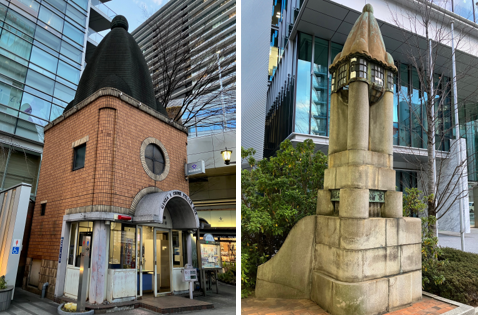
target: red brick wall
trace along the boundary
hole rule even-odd
[[[108,205],[126,208],[130,208],[134,196],[143,188],[155,186],[164,191],[177,189],[189,194],[189,187],[184,175],[184,165],[187,161],[187,134],[132,106],[113,96],[102,96],[53,127],[45,131],[45,143],[31,233],[28,256],[35,259],[45,259],[54,260],[58,259],[62,222],[66,209],[92,205]],[[155,181],[146,174],[141,163],[140,150],[143,140],[149,137],[153,137],[161,141],[166,148],[170,161],[170,172],[164,181]],[[72,172],[73,154],[72,143],[85,137],[89,137],[86,147],[85,167]],[[40,216],[40,201],[47,201],[45,216]]]

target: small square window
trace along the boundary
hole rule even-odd
[[[41,206],[41,216],[44,216],[45,215],[46,207],[46,203],[42,203]]]
[[[74,148],[73,167],[73,171],[79,169],[83,168],[85,164],[86,144],[84,144]]]

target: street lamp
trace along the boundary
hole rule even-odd
[[[221,151],[221,154],[226,165],[229,165],[230,163],[231,158],[232,150],[228,150],[226,146],[225,150]]]

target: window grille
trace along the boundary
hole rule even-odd
[[[350,79],[360,78],[364,79],[368,79],[367,72],[367,62],[365,59],[359,58],[352,58],[351,61],[351,72]],[[382,79],[383,77],[383,72],[382,74]]]
[[[374,64],[371,65],[371,70],[372,82],[376,84],[376,85],[383,86],[384,84],[384,72],[383,68],[378,65]]]
[[[388,71],[387,78],[387,89],[393,91],[394,81],[394,76],[392,71],[388,70],[387,73]]]
[[[346,85],[347,81],[347,66],[348,65],[344,64],[339,68],[338,79],[338,88],[340,88]]]

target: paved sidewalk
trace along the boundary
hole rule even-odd
[[[308,300],[264,299],[248,298],[241,301],[241,311],[242,315],[278,315],[301,314],[308,314],[327,315],[329,314],[312,301]],[[455,306],[424,296],[422,301],[415,303],[410,306],[405,307],[386,314],[384,315],[409,315],[413,314],[418,315],[437,315],[442,314],[456,308]]]
[[[439,245],[442,247],[449,247],[461,250],[461,242],[460,233],[456,232],[439,231]],[[471,233],[465,233],[465,251],[478,254],[478,228],[471,228]]]
[[[22,290],[21,288],[16,288],[14,298],[9,309],[4,312],[0,312],[0,315],[56,315],[58,304],[48,299],[41,299],[40,296],[30,292]],[[219,284],[219,294],[208,292],[206,297],[203,296],[194,298],[195,300],[207,302],[214,304],[214,309],[209,309],[197,311],[186,311],[179,314],[196,315],[229,315],[236,314],[236,287],[220,283]],[[132,310],[115,312],[110,314],[119,315],[148,315],[159,314],[155,312],[141,308]]]

